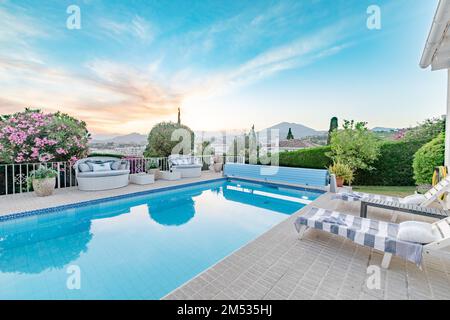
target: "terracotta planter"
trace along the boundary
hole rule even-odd
[[[337,187],[343,187],[344,183],[344,178],[340,177],[336,177],[336,181]]]
[[[54,178],[38,179],[33,179],[32,183],[35,194],[40,197],[51,196],[55,188],[56,181],[56,177],[52,177]]]

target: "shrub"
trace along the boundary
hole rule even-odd
[[[19,112],[11,115],[4,115],[0,117],[0,162],[9,163],[39,162],[58,161],[76,161],[77,159],[86,155],[88,150],[88,141],[90,136],[86,128],[86,124],[66,114],[58,112],[45,114],[38,110],[27,109],[23,112]]]
[[[428,119],[421,123],[416,127],[407,130],[404,135],[404,139],[407,141],[418,141],[424,144],[432,140],[439,134],[445,131],[445,119],[441,118],[431,118],[433,119]]]
[[[153,169],[155,169],[159,168],[159,161],[156,159],[151,159],[147,162],[146,167],[147,170]]]
[[[365,122],[357,122],[344,120],[343,130],[334,130],[331,134],[331,151],[329,155],[334,161],[348,165],[352,170],[363,169],[371,169],[373,162],[379,157],[379,141],[373,133],[367,129]]]
[[[414,177],[417,184],[431,184],[434,168],[438,166],[442,166],[444,163],[445,135],[442,133],[437,136],[437,137],[421,147],[417,152],[414,157],[413,165],[414,173]]]
[[[422,145],[420,141],[385,141],[380,146],[380,156],[372,165],[374,169],[372,170],[358,170],[355,175],[354,185],[371,185],[400,186],[410,186],[415,184],[413,169],[412,167],[414,155]]]
[[[321,147],[318,147],[303,149],[296,151],[287,151],[279,153],[279,166],[294,167],[308,168],[319,169],[325,169],[329,167],[332,162],[330,158],[326,155],[331,150],[329,146],[325,146]]]
[[[181,142],[187,143],[185,148],[189,147],[191,150],[183,150],[184,152],[188,151],[192,153],[194,145],[194,134],[192,130],[187,126],[171,122],[161,122],[153,127],[148,137],[148,144],[144,154],[147,157],[167,157],[173,153],[171,152],[179,152],[182,150],[174,150],[175,147]],[[172,141],[172,135],[179,129],[187,130],[185,132],[190,137],[183,137],[186,139],[190,138],[190,141],[185,141],[181,136],[178,140]]]
[[[351,184],[353,180],[353,172],[351,168],[348,165],[337,162],[338,163],[332,163],[334,164],[329,167],[329,173],[334,174],[337,178],[341,178],[344,179],[344,182],[349,182],[347,183]]]

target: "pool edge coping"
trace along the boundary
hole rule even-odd
[[[161,192],[168,191],[185,187],[193,186],[206,183],[217,182],[222,180],[226,180],[228,178],[222,177],[206,180],[192,182],[170,186],[160,187],[152,189],[128,193],[112,196],[103,197],[95,199],[88,200],[55,206],[33,210],[9,213],[4,215],[0,216],[0,222],[34,216],[45,214],[56,213],[60,211],[82,207],[117,200],[133,197],[146,195],[151,194],[157,192]]]
[[[320,193],[319,197],[327,192],[327,191],[312,187],[271,182],[235,177],[231,177],[223,176],[223,177],[185,183],[146,190],[105,197],[77,202],[32,210],[26,211],[14,212],[3,215],[0,215],[0,223],[2,222],[39,215],[55,213],[65,210],[83,207],[96,204],[139,196],[144,196],[149,194],[167,191],[209,183],[230,180],[237,180],[252,183],[258,183],[273,186],[305,191],[310,191]]]

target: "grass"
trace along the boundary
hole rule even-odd
[[[404,197],[415,193],[417,187],[413,186],[353,186],[353,190],[361,192],[379,194],[391,196]]]

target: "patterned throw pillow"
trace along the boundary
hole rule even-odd
[[[111,166],[109,162],[105,162],[107,163],[94,163],[92,164],[93,168],[93,171],[96,172],[107,171],[111,171]]]
[[[120,170],[127,170],[128,165],[127,161],[120,161],[119,171]]]
[[[114,170],[119,170],[120,166],[122,165],[122,161],[115,161],[111,163],[111,169]]]

